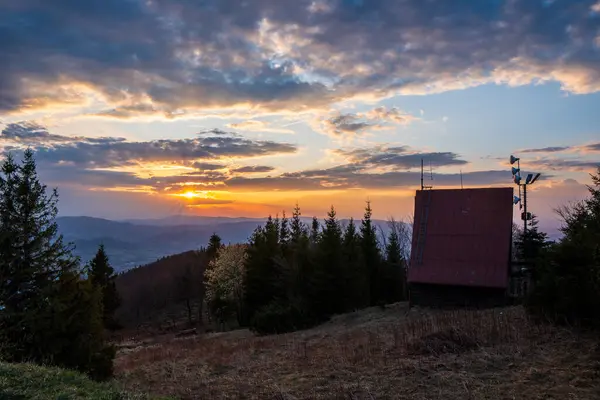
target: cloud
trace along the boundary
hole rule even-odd
[[[262,166],[259,165],[255,166],[246,166],[234,169],[230,172],[239,173],[262,173],[271,172],[276,168],[269,166]]]
[[[14,114],[55,107],[105,104],[94,114],[114,118],[159,117],[173,118],[191,113],[222,108],[251,109],[255,112],[322,110],[341,100],[364,97],[379,99],[395,94],[418,94],[442,92],[486,84],[523,85],[555,81],[570,93],[590,93],[600,91],[600,59],[597,55],[598,17],[598,2],[593,0],[544,2],[527,0],[450,3],[444,0],[316,1],[302,0],[291,3],[259,0],[241,3],[231,0],[157,0],[149,1],[89,0],[84,2],[23,0],[16,2],[3,1],[0,7],[0,49],[4,59],[0,66],[0,114]],[[358,121],[340,125],[343,132],[360,131]]]
[[[246,158],[269,155],[294,153],[298,150],[295,145],[265,140],[254,140],[243,138],[236,134],[217,130],[204,132],[196,138],[190,139],[157,140],[144,142],[131,142],[118,138],[103,138],[69,137],[51,134],[42,126],[25,124],[13,125],[4,130],[0,140],[8,140],[12,143],[16,139],[25,146],[33,146],[37,151],[37,159],[42,162],[53,164],[64,164],[81,168],[98,168],[117,167],[155,162],[176,162],[180,163],[193,162],[199,159],[206,160],[217,160],[225,157],[232,158]],[[204,164],[205,169],[217,168],[216,164]]]
[[[224,169],[227,166],[220,164],[211,163],[205,162],[194,162],[192,165],[193,168],[203,171],[212,171]]]
[[[383,146],[376,146],[376,147],[364,149],[344,149],[336,150],[334,154],[345,157],[351,164],[365,168],[390,167],[397,169],[407,169],[416,168],[421,165],[421,159],[426,165],[436,167],[465,165],[469,162],[460,159],[456,153],[450,152],[413,152],[406,146],[393,147]]]
[[[519,152],[524,153],[549,153],[566,152],[585,153],[596,152],[600,152],[600,143],[590,143],[586,144],[567,146],[559,146],[540,148],[536,148],[519,150]]]
[[[584,152],[600,152],[600,143],[594,143],[592,144],[584,145],[581,147]]]
[[[372,126],[372,124],[365,121],[361,121],[360,117],[356,115],[350,114],[341,114],[339,115],[325,120],[326,127],[326,131],[332,132],[337,135],[348,134],[355,134],[360,133],[368,128]]]
[[[288,133],[293,135],[294,131],[289,129],[274,127],[272,127],[270,123],[264,121],[256,120],[247,120],[242,122],[237,123],[233,123],[227,124],[228,128],[236,129],[246,131],[257,132],[261,132],[268,133],[266,132],[277,133]]]
[[[320,130],[335,136],[340,135],[349,135],[360,134],[369,130],[379,130],[399,124],[406,124],[419,119],[402,111],[396,107],[388,108],[381,106],[363,113],[338,113],[333,116],[326,118],[320,118]]]
[[[354,172],[349,169],[339,168],[321,170],[314,170],[263,178],[234,177],[225,181],[228,188],[247,191],[288,191],[321,190],[372,189],[385,189],[418,187],[420,180],[420,172],[395,172],[373,173]],[[491,171],[479,171],[463,173],[462,178],[465,184],[472,186],[484,185],[484,186],[502,183],[510,184],[510,175],[503,171],[489,170]],[[460,184],[461,174],[435,174],[432,184],[436,186],[456,186]]]
[[[93,138],[89,137],[73,136],[67,136],[52,134],[43,126],[31,121],[24,121],[17,123],[10,123],[2,131],[0,135],[0,143],[7,142],[21,143],[25,145],[51,144],[56,143],[65,143],[80,142],[96,144],[125,142],[125,138],[105,137]]]
[[[550,159],[545,159],[533,160],[527,163],[534,167],[540,168],[544,170],[559,171],[563,170],[572,171],[586,171],[590,172],[595,170],[600,167],[600,159],[596,160],[567,159],[561,159],[554,158]]]
[[[572,147],[570,146],[556,146],[554,147],[536,148],[520,150],[521,153],[548,153],[561,152],[566,151],[572,149]]]

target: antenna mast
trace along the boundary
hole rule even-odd
[[[434,187],[432,186],[425,186],[424,183],[424,161],[422,157],[421,162],[421,190],[427,189],[431,189]],[[430,163],[430,175],[432,180],[433,180],[432,173],[432,168]]]

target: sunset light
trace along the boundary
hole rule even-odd
[[[400,217],[411,214],[415,190],[420,186],[420,160],[424,160],[427,184],[438,188],[511,186],[511,174],[506,172],[506,154],[527,155],[528,167],[544,176],[529,197],[543,227],[558,231],[553,209],[564,202],[579,199],[600,160],[599,115],[594,106],[600,102],[600,76],[597,62],[599,9],[597,2],[549,2],[518,1],[509,7],[460,2],[451,7],[442,2],[430,9],[421,2],[316,1],[300,2],[249,2],[244,10],[207,6],[210,2],[171,1],[129,2],[127,11],[108,6],[104,14],[89,5],[74,13],[68,1],[52,7],[52,18],[37,19],[49,10],[35,1],[0,7],[0,20],[6,15],[6,35],[18,46],[3,48],[12,62],[0,72],[6,90],[0,91],[0,147],[17,152],[28,147],[34,149],[47,186],[59,188],[61,213],[107,217],[156,218],[182,213],[206,216],[255,217],[289,213],[297,202],[305,215],[323,217],[333,204],[341,217],[360,217],[368,199],[377,218]],[[559,40],[550,32],[552,24],[532,24],[541,17],[558,21]],[[121,21],[133,35],[116,35],[115,21]]]
[[[0,272],[0,398],[55,398],[77,389],[82,398],[283,398],[487,398],[598,398],[600,379],[589,374],[600,357],[595,338],[567,328],[600,328],[600,211],[600,0],[0,0]],[[467,329],[453,329],[462,319]]]

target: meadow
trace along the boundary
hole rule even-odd
[[[146,392],[183,399],[488,399],[592,399],[600,397],[600,345],[594,336],[532,321],[521,307],[473,311],[467,310],[431,311],[415,308],[409,310],[407,303],[398,303],[384,307],[374,307],[352,313],[334,316],[329,322],[309,330],[278,335],[256,336],[246,329],[176,338],[174,333],[148,337],[132,337],[122,343],[115,364],[117,380],[121,386],[133,392]]]

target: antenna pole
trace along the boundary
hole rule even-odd
[[[527,210],[527,186],[525,183],[523,186],[523,192],[524,212],[524,219],[523,217],[524,223],[524,235],[528,234],[527,233],[527,215],[528,217]]]
[[[463,179],[462,170],[460,170],[460,175],[461,185],[461,189],[463,189]]]
[[[421,190],[424,190],[424,162],[422,157],[421,160]]]

